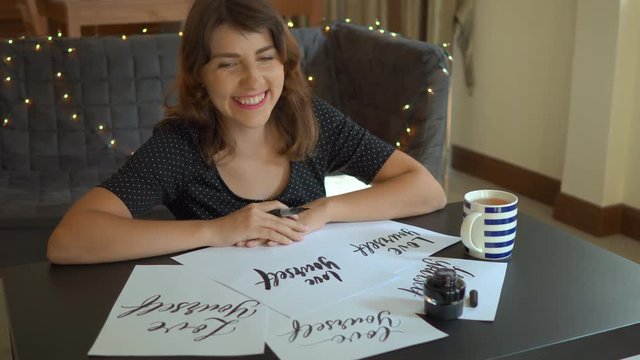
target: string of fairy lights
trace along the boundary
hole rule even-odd
[[[403,128],[405,128],[404,134],[396,140],[396,147],[404,150],[407,144],[411,143],[411,138],[415,135],[412,112],[417,102],[421,100],[423,96],[431,96],[435,95],[435,91],[427,83],[415,96],[402,106],[400,110],[404,114],[404,121]],[[1,69],[5,69],[6,73],[0,74],[0,78],[3,79],[4,86],[12,86],[15,81],[14,75],[15,69],[12,70],[12,65],[18,55],[16,51],[11,51],[7,54],[0,54],[2,60],[5,64]],[[63,33],[59,29],[54,38],[53,34],[43,38],[42,41],[36,41],[32,51],[41,52],[44,46],[52,46],[56,37],[62,39]],[[380,21],[376,20],[374,25],[369,25],[367,30],[376,32],[383,36],[389,36],[393,39],[402,35],[383,29]],[[12,126],[11,114],[7,113],[2,116],[2,127],[9,128]],[[439,44],[443,50],[448,61],[454,61],[448,50],[451,44],[447,43]],[[60,100],[66,104],[70,104],[73,95],[68,92],[63,92]],[[118,143],[117,138],[111,137],[105,142],[107,147],[112,148],[116,147]],[[105,123],[98,123],[94,130],[100,134],[104,134],[107,129]],[[62,51],[67,56],[76,56],[77,50],[73,47],[68,47]],[[69,115],[71,120],[76,122],[81,120],[81,115],[78,109]],[[33,106],[34,102],[26,93],[22,100],[26,106]],[[54,76],[58,81],[63,81],[66,75],[61,71],[55,71]],[[322,27],[325,33],[332,31],[332,25],[327,23]],[[307,74],[307,79],[311,85],[317,78],[312,74]],[[289,19],[285,22],[289,28],[297,27],[293,20]],[[449,72],[446,64],[439,64],[442,71],[448,76]],[[12,48],[16,43],[13,38],[6,41]],[[149,34],[148,28],[142,28],[141,34]],[[120,36],[123,41],[127,41],[128,37],[124,34]],[[351,19],[347,18],[343,21],[351,24]],[[181,30],[177,35],[184,36]],[[19,39],[24,40],[24,35]],[[132,150],[129,154],[133,154]]]

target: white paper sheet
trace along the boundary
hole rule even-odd
[[[394,290],[403,283],[393,280],[319,311],[293,320],[276,313],[271,312],[267,343],[276,354],[282,360],[295,359],[330,359],[334,360],[362,358],[446,337],[446,335],[413,313],[414,306],[410,304],[413,300]]]
[[[260,354],[264,352],[267,309],[255,300],[251,300],[216,282],[203,278],[180,265],[166,266],[136,266],[112,309],[106,322],[88,355],[109,356],[179,355],[198,355],[221,356]]]
[[[397,275],[402,279],[401,286],[396,288],[396,292],[400,292],[413,299],[419,300],[413,310],[417,313],[424,314],[423,295],[423,285],[427,277],[442,267],[454,269],[459,277],[463,279],[466,285],[466,289],[463,313],[460,319],[488,321],[494,321],[507,268],[507,263],[501,263],[471,260],[433,257],[422,258],[421,263],[405,269]],[[469,305],[469,292],[474,289],[478,291],[478,306],[474,308]]]
[[[306,237],[303,242],[287,246],[248,248],[229,247],[225,248],[208,248],[173,257],[177,261],[227,285],[252,298],[259,300],[273,309],[290,316],[298,316],[318,310],[333,303],[391,279],[395,272],[439,250],[458,242],[459,238],[392,221],[330,224]]]

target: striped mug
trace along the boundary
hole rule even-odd
[[[478,190],[466,193],[464,199],[464,216],[461,231],[461,238],[467,254],[473,257],[485,260],[502,260],[507,259],[511,256],[516,236],[518,198],[511,193],[495,190]]]

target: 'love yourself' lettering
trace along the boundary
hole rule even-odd
[[[399,319],[393,319],[389,311],[383,310],[374,315],[372,314],[362,317],[351,317],[343,319],[332,319],[321,321],[314,323],[301,323],[297,320],[292,320],[291,331],[280,335],[281,336],[288,336],[289,343],[301,343],[300,346],[311,346],[327,342],[332,342],[340,344],[353,342],[363,339],[373,339],[381,342],[385,342],[393,332],[402,332],[394,329],[400,326],[401,322]],[[363,325],[372,325],[374,328],[362,329]],[[357,326],[361,327],[357,330],[351,329]],[[333,336],[327,333],[334,332]],[[336,331],[341,333],[335,334]]]
[[[332,279],[342,282],[342,279],[339,274],[340,267],[335,262],[327,260],[324,256],[320,256],[315,262],[301,266],[295,267],[290,267],[273,272],[268,272],[254,268],[254,271],[260,275],[262,281],[256,282],[255,285],[263,284],[265,290],[270,290],[274,287],[278,286],[281,280],[296,278],[298,276],[305,277],[305,283],[309,285],[315,285],[323,283]],[[324,270],[324,272],[320,272],[307,278],[307,274],[311,272],[321,271]]]
[[[150,332],[160,332],[166,334],[182,331],[187,331],[198,336],[193,339],[197,342],[204,340],[215,335],[226,335],[234,332],[239,321],[253,316],[258,310],[259,302],[254,300],[245,300],[238,304],[208,304],[197,301],[185,301],[176,303],[164,302],[160,301],[162,295],[156,294],[146,299],[139,304],[130,306],[126,305],[121,306],[125,311],[116,316],[118,319],[130,316],[143,316],[152,315],[158,313],[178,313],[183,316],[189,316],[195,314],[205,313],[216,315],[205,318],[202,322],[197,321],[193,322],[183,321],[173,325],[163,321],[155,321],[150,323],[150,327],[146,330]]]
[[[400,255],[412,248],[419,248],[421,243],[435,243],[432,241],[421,237],[419,233],[404,228],[397,232],[359,244],[349,244],[355,248],[354,253],[358,253],[364,257],[375,254],[376,250],[383,248],[387,248],[387,251],[394,253],[396,255]]]

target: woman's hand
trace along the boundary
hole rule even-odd
[[[223,241],[213,246],[228,246],[232,245],[252,247],[262,243],[277,245],[278,244],[288,245],[296,241],[301,241],[307,229],[304,225],[293,218],[281,218],[268,213],[268,211],[278,208],[285,208],[287,206],[277,201],[267,201],[269,202],[254,203],[250,204],[239,210],[226,216],[210,221],[216,224],[216,237]]]
[[[321,198],[314,201],[303,206],[310,209],[299,214],[299,222],[307,226],[308,228],[307,232],[309,233],[319,229],[331,221],[329,209],[330,198]]]
[[[330,221],[328,206],[329,202],[329,198],[321,198],[302,206],[309,209],[297,215],[290,216],[288,218],[305,227],[305,234],[319,229]],[[235,244],[238,246],[253,247],[262,245],[271,246],[279,245],[279,243],[277,242],[265,239],[254,239],[256,240],[243,241]]]

